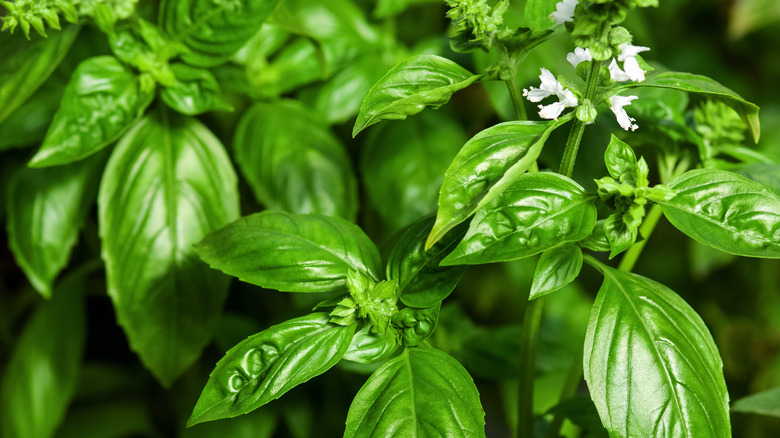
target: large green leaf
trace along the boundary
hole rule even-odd
[[[281,323],[248,338],[229,350],[213,370],[188,422],[188,426],[207,421],[233,417],[250,412],[269,402],[278,398],[294,387],[324,373],[340,360],[349,347],[355,331],[355,325],[341,326],[330,323],[328,313],[316,313]]]
[[[228,283],[226,278],[199,261],[192,246],[210,232],[239,217],[237,179],[229,159],[218,139],[204,126],[195,120],[162,110],[144,118],[119,142],[110,159],[102,179],[98,202],[102,256],[106,266],[108,292],[113,301],[119,323],[124,329],[132,349],[138,353],[144,363],[164,385],[168,386],[195,360],[208,342],[221,311]]]
[[[42,169],[21,168],[8,188],[7,203],[9,245],[18,263],[35,289],[45,297],[50,299],[54,279],[66,265],[71,251],[77,240],[78,235],[97,193],[97,185],[106,157],[102,154],[71,165]]]
[[[232,111],[233,107],[224,99],[219,85],[214,77],[208,70],[196,68],[183,64],[175,64],[170,67],[176,79],[175,83],[162,89],[161,96],[162,100],[169,106],[180,113],[188,115],[196,115],[210,111]]]
[[[484,437],[484,416],[477,389],[467,371],[453,358],[438,350],[427,348],[408,348],[403,353],[374,372],[355,397],[349,410],[346,422],[345,438],[384,437],[394,436],[419,437]]]
[[[408,58],[394,67],[371,88],[363,101],[353,129],[353,137],[367,127],[385,119],[400,120],[420,112],[426,107],[437,109],[448,102],[452,94],[467,87],[481,78],[481,75],[473,75],[468,71],[452,61],[435,55],[424,54]]]
[[[591,198],[580,185],[563,175],[552,173],[533,173],[523,175],[510,187],[482,209],[478,210],[460,244],[442,261],[442,265],[469,264],[478,264],[512,260],[534,255],[563,243],[580,241],[590,235],[596,222],[596,209]]]
[[[728,394],[723,375],[721,359],[710,333],[697,313],[675,293],[659,283],[638,275],[601,267],[605,279],[593,306],[586,335],[584,358],[584,375],[602,422],[612,437],[652,436],[657,437],[732,437],[728,409]]]
[[[259,286],[287,292],[319,292],[335,290],[345,286],[348,273],[353,270],[360,271],[378,282],[381,265],[381,260],[377,248],[358,226],[341,218],[316,215],[302,215],[276,211],[265,211],[247,216],[209,235],[197,247],[198,255],[213,267],[242,280]]]
[[[709,169],[698,169],[689,171],[672,181],[668,186],[676,191],[676,196],[670,200],[662,203],[664,214],[674,226],[690,237],[704,244],[728,253],[744,256],[767,258],[780,258],[780,197],[765,186],[728,171]]]
[[[0,388],[0,429],[4,437],[23,438],[50,438],[64,417],[69,403],[76,390],[86,336],[83,286],[83,278],[74,275],[63,281],[50,301],[42,303],[25,328],[7,365]]]
[[[159,24],[170,36],[173,42],[182,43],[190,50],[183,54],[182,59],[188,63],[201,67],[210,67],[224,63],[248,41],[259,30],[266,19],[275,9],[280,0],[163,0],[159,10]]]
[[[397,280],[400,299],[405,305],[421,308],[430,307],[444,300],[455,288],[466,268],[459,266],[440,266],[441,261],[457,244],[466,231],[464,227],[450,233],[428,250],[424,249],[425,241],[433,224],[433,217],[419,221],[404,232],[392,251],[387,262],[386,271],[388,280]]]
[[[366,189],[371,201],[385,222],[398,229],[435,212],[437,196],[443,180],[443,176],[450,163],[466,140],[465,134],[459,124],[446,115],[435,112],[426,112],[417,117],[400,122],[380,125],[372,129],[367,138],[361,156],[361,167]]]
[[[736,110],[751,131],[754,141],[758,142],[760,136],[759,107],[747,101],[738,94],[709,77],[695,74],[680,72],[664,72],[656,74],[649,74],[646,80],[639,82],[629,82],[618,89],[623,90],[635,87],[652,87],[665,88],[699,94],[711,99],[722,101]]]
[[[452,162],[445,174],[438,201],[439,208],[436,221],[425,247],[430,247],[450,230],[496,197],[534,164],[551,132],[569,118],[562,118],[557,122],[505,122],[481,131],[465,144]]]
[[[732,408],[733,412],[749,413],[770,416],[780,418],[780,388],[774,388],[769,390],[747,396],[736,401]]]
[[[272,103],[257,103],[244,113],[235,132],[234,148],[238,164],[258,200],[269,208],[303,214],[314,213],[354,220],[357,212],[357,185],[350,160],[343,144],[332,134],[327,125],[308,108],[297,101],[283,100]]]
[[[141,79],[112,56],[100,56],[87,59],[79,64],[64,92],[62,100],[39,151],[30,161],[30,167],[42,167],[66,164],[89,156],[119,138],[143,113],[154,97],[153,84],[142,84]]]
[[[62,31],[51,32],[48,38],[43,38],[37,35],[32,36],[30,41],[25,40],[21,33],[12,36],[7,32],[0,33],[0,95],[0,123],[4,120],[30,97],[36,90],[54,71],[63,59],[78,35],[80,27],[76,25],[69,25],[64,27]]]

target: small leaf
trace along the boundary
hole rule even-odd
[[[728,395],[723,375],[722,362],[712,337],[700,317],[675,293],[661,284],[641,276],[603,267],[604,281],[593,306],[585,340],[584,375],[591,395],[604,425],[612,437],[654,436],[659,437],[732,437],[728,410]]]
[[[477,210],[491,201],[529,169],[534,164],[551,132],[568,119],[563,117],[557,122],[505,122],[481,131],[465,144],[452,162],[445,174],[438,201],[439,209],[435,224],[426,243],[426,249],[430,247],[456,225],[465,220]]]
[[[732,408],[732,412],[737,412],[763,415],[780,418],[780,388],[774,388],[769,390],[747,396],[740,399],[735,402]]]
[[[736,110],[750,130],[755,142],[758,142],[760,134],[759,107],[747,101],[738,94],[728,88],[708,77],[689,73],[677,72],[664,72],[656,74],[649,74],[645,81],[627,83],[618,87],[618,92],[635,87],[651,87],[666,88],[699,94],[714,100],[722,101]]]
[[[112,56],[101,56],[87,59],[79,64],[66,88],[61,102],[39,151],[28,164],[32,167],[42,167],[65,164],[82,159],[96,152],[117,139],[141,116],[154,97],[153,91],[144,89],[139,78]]]
[[[396,352],[399,346],[398,341],[394,332],[390,331],[384,334],[374,333],[372,325],[366,324],[360,330],[356,332],[347,351],[346,351],[342,359],[364,364],[370,364],[380,362],[386,360]]]
[[[435,330],[438,320],[441,305],[440,301],[428,308],[421,308],[407,307],[394,314],[392,318],[393,325],[399,329],[401,333],[401,341],[405,347],[412,347],[417,345],[426,340]]]
[[[576,242],[589,236],[596,222],[596,209],[590,197],[580,185],[565,176],[552,173],[532,173],[523,175],[510,187],[482,209],[478,210],[470,225],[467,233],[458,246],[442,261],[442,265],[479,264],[513,260],[534,255],[565,242]]]
[[[169,106],[180,113],[188,115],[196,115],[215,110],[232,111],[233,107],[224,98],[218,83],[212,74],[207,70],[191,67],[185,64],[173,64],[171,69],[176,78],[176,82],[172,85],[162,89],[161,96],[162,100]]]
[[[198,255],[213,267],[249,283],[286,292],[320,292],[336,290],[345,286],[347,276],[351,270],[360,271],[378,282],[381,263],[379,252],[375,246],[359,227],[340,218],[315,215],[299,215],[276,211],[266,211],[247,216],[207,236],[197,247]]]
[[[374,372],[355,397],[350,407],[346,422],[345,438],[358,438],[378,436],[440,437],[484,437],[484,416],[477,389],[467,371],[453,358],[438,350],[427,348],[410,348]]]
[[[343,326],[331,324],[327,313],[315,313],[279,324],[246,339],[230,349],[213,370],[188,422],[188,427],[202,422],[233,417],[250,412],[279,397],[294,387],[324,373],[339,361],[347,350],[355,332],[355,325]]]
[[[672,181],[668,186],[677,192],[676,197],[662,203],[664,214],[673,225],[685,234],[701,243],[731,254],[753,257],[768,258],[780,258],[780,197],[765,186],[730,172],[712,169],[699,169],[689,171]]]
[[[163,0],[159,10],[159,24],[170,36],[173,42],[182,43],[191,50],[182,55],[182,59],[189,64],[200,67],[211,67],[224,63],[248,41],[261,27],[266,18],[273,12],[279,2],[278,0]]]
[[[454,289],[465,271],[466,266],[440,266],[441,261],[457,244],[466,231],[466,226],[459,227],[454,231],[448,234],[427,251],[424,248],[425,240],[429,233],[434,221],[432,217],[420,221],[410,227],[401,237],[393,249],[387,262],[386,273],[388,279],[398,281],[398,289],[400,293],[400,299],[405,305],[420,308],[430,307],[444,300]]]
[[[71,165],[42,169],[21,168],[8,188],[7,208],[9,245],[19,266],[23,269],[33,287],[46,298],[50,298],[54,279],[67,264],[71,251],[77,240],[78,234],[97,195],[97,184],[105,162],[105,155],[100,155]]]
[[[589,249],[593,251],[604,252],[610,251],[610,244],[605,232],[605,219],[597,220],[591,235],[577,244],[580,246]]]
[[[83,278],[72,276],[63,280],[50,301],[42,303],[26,326],[7,364],[0,387],[0,430],[5,437],[24,438],[50,438],[64,418],[68,405],[76,390],[86,335],[86,327],[83,290],[84,284]]]
[[[64,71],[58,71],[42,84],[29,99],[6,118],[0,125],[0,151],[17,147],[25,147],[40,143],[43,139],[47,130],[58,107],[70,74]]]
[[[257,200],[270,209],[282,210],[300,214],[313,213],[331,216],[339,216],[353,222],[357,211],[357,184],[345,146],[333,134],[325,123],[310,109],[299,102],[291,100],[283,100],[272,103],[256,103],[245,112],[238,125],[234,139],[234,150],[239,167],[250,185]]]
[[[385,119],[400,120],[420,112],[426,107],[437,109],[448,102],[452,94],[467,87],[481,78],[481,75],[474,75],[450,60],[434,55],[418,55],[405,60],[394,67],[371,88],[363,101],[353,129],[353,137],[365,128]]]
[[[614,179],[631,184],[631,181],[624,181],[621,177],[625,174],[631,174],[636,175],[637,167],[637,160],[633,150],[629,145],[622,141],[613,134],[605,152],[605,163],[609,173]]]
[[[623,215],[619,213],[614,213],[607,218],[604,223],[604,233],[609,244],[610,252],[610,259],[626,250],[634,244],[638,236],[637,228],[632,228],[627,225],[623,219]]]
[[[0,90],[0,123],[4,120],[28,99],[46,80],[55,70],[68,52],[80,30],[80,26],[70,25],[58,32],[52,32],[48,38],[33,36],[29,42],[19,34],[13,36],[6,32],[0,33]]]
[[[537,298],[556,291],[570,283],[579,275],[583,260],[581,249],[577,245],[567,244],[543,252],[536,266],[533,277],[529,300]]]

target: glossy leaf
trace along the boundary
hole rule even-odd
[[[571,179],[555,173],[534,173],[521,176],[517,181],[489,204],[477,212],[460,244],[442,261],[442,265],[467,264],[478,264],[512,260],[530,256],[552,248],[562,243],[579,241],[590,235],[596,222],[596,208],[584,189]]]
[[[381,53],[372,53],[363,55],[350,65],[337,72],[318,90],[313,103],[314,108],[331,124],[340,124],[349,120],[358,114],[363,98],[368,92],[373,84],[385,74],[390,66],[381,58]]]
[[[21,168],[8,188],[7,207],[9,244],[17,263],[22,268],[33,287],[46,298],[50,298],[54,279],[66,265],[81,228],[97,194],[97,184],[106,158],[102,154],[71,165],[44,169]]]
[[[435,330],[438,320],[441,302],[438,302],[432,306],[427,308],[421,308],[407,307],[396,313],[392,316],[393,325],[399,329],[401,337],[401,341],[405,347],[412,347],[417,345],[426,340]]]
[[[379,252],[375,246],[359,227],[340,218],[317,215],[301,215],[275,211],[266,211],[247,216],[207,236],[197,247],[198,255],[213,267],[249,283],[286,292],[319,292],[336,290],[345,286],[347,276],[351,270],[360,271],[378,282],[381,263]]]
[[[597,220],[591,235],[577,244],[582,247],[594,251],[605,252],[610,251],[610,244],[605,232],[605,225],[606,219]]]
[[[40,142],[43,138],[59,105],[68,77],[64,71],[62,74],[56,73],[43,83],[29,99],[6,118],[0,125],[0,151],[12,148],[29,146]]]
[[[98,201],[102,257],[106,265],[108,292],[113,301],[119,323],[123,328],[132,348],[163,385],[168,386],[195,361],[209,340],[220,314],[229,280],[199,261],[192,246],[210,232],[237,218],[239,214],[237,180],[229,159],[218,139],[204,126],[193,119],[163,111],[144,117],[119,143],[108,162],[102,181]]]
[[[650,74],[645,81],[625,84],[620,87],[621,90],[637,87],[652,87],[665,88],[699,94],[711,99],[722,101],[736,110],[750,130],[754,140],[758,142],[760,134],[759,107],[747,101],[738,94],[709,77],[695,74],[679,72],[663,72],[656,74]]]
[[[431,217],[420,221],[412,226],[402,235],[390,254],[386,268],[386,274],[388,279],[397,281],[401,302],[408,306],[423,308],[430,307],[444,300],[454,289],[465,271],[466,266],[440,266],[441,261],[457,244],[466,231],[467,227],[463,226],[448,234],[427,251],[423,247],[435,219]]]
[[[366,324],[358,331],[355,334],[348,349],[344,354],[343,359],[364,364],[370,364],[380,362],[387,359],[395,353],[399,346],[398,341],[394,332],[390,331],[384,334],[374,333],[372,325]]]
[[[84,280],[80,277],[71,276],[63,281],[51,300],[41,304],[26,326],[7,364],[0,388],[0,428],[4,437],[25,438],[50,438],[64,417],[69,403],[76,390],[85,342]]]
[[[766,258],[780,258],[780,197],[765,186],[730,172],[712,169],[699,169],[689,171],[672,181],[668,186],[678,193],[670,200],[662,203],[664,214],[675,227],[690,237],[704,244],[725,252],[737,255]]]
[[[585,340],[584,375],[602,422],[612,437],[654,436],[659,437],[731,437],[731,430],[728,409],[728,395],[723,375],[722,362],[711,335],[698,314],[681,298],[665,286],[641,276],[603,267],[604,281],[593,306]]]
[[[169,106],[180,113],[188,115],[196,115],[215,110],[226,111],[232,111],[233,107],[224,99],[219,85],[213,75],[207,70],[191,67],[184,64],[173,64],[171,69],[176,78],[176,82],[171,86],[163,88],[161,95],[162,100]]]
[[[481,78],[481,75],[473,75],[468,71],[452,61],[435,55],[419,55],[407,59],[395,66],[370,89],[363,101],[353,129],[353,137],[364,129],[382,120],[403,120],[409,115],[417,114],[427,107],[437,109],[448,102],[452,94],[467,87]]]
[[[534,272],[529,299],[534,299],[556,291],[570,283],[578,276],[583,263],[582,253],[581,249],[576,245],[568,244],[553,248],[542,253]]]
[[[76,25],[64,26],[63,31],[51,32],[48,38],[33,36],[29,42],[20,34],[12,35],[6,32],[0,33],[0,82],[0,123],[4,120],[28,99],[46,80],[54,71],[63,59],[78,35],[80,27]]]
[[[453,358],[438,350],[427,348],[410,348],[374,372],[355,397],[350,407],[346,422],[345,438],[357,438],[381,436],[437,437],[484,437],[484,416],[477,389],[467,371]]]
[[[234,148],[239,167],[252,188],[256,198],[268,208],[302,214],[314,213],[354,220],[357,212],[357,185],[350,160],[344,146],[331,132],[325,123],[307,107],[294,100],[284,100],[273,103],[256,103],[244,113],[235,133]]]
[[[610,259],[626,250],[634,244],[638,236],[638,230],[630,228],[623,219],[623,215],[619,213],[614,213],[607,218],[604,222],[604,234],[609,244]]]
[[[342,326],[329,323],[329,316],[325,313],[316,313],[281,323],[248,338],[229,350],[213,370],[188,422],[188,426],[208,421],[233,417],[250,412],[269,402],[278,398],[294,387],[324,373],[339,361],[347,350],[355,332],[355,325]]]
[[[605,152],[605,164],[610,175],[617,180],[624,182],[621,178],[624,174],[636,174],[637,164],[637,160],[633,150],[629,145],[622,141],[613,134]]]
[[[769,390],[747,396],[736,401],[732,408],[733,412],[749,413],[763,415],[780,418],[780,388],[774,388]]]
[[[163,0],[160,9],[159,24],[170,36],[173,42],[182,43],[191,50],[183,54],[182,59],[189,64],[200,67],[210,67],[224,63],[248,41],[259,30],[266,19],[276,8],[279,0],[242,0],[224,1],[202,0]]]
[[[61,102],[39,151],[30,161],[30,167],[42,167],[65,164],[82,159],[94,153],[119,138],[143,113],[154,97],[153,86],[143,84],[140,78],[113,57],[109,56],[101,56],[88,59],[79,64],[66,88]]]
[[[465,144],[452,162],[445,174],[438,201],[439,208],[436,221],[425,247],[430,247],[451,229],[498,196],[534,164],[551,132],[566,120],[562,118],[559,122],[505,122],[484,130],[477,134]]]
[[[776,195],[780,196],[780,164],[758,163],[755,164],[751,164],[738,169],[737,173],[747,178],[765,186],[772,190]]]
[[[466,140],[464,130],[452,118],[438,112],[425,112],[416,117],[401,122],[378,125],[372,129],[367,138],[361,156],[361,171],[364,176],[363,180],[370,199],[384,221],[395,229],[399,229],[421,218],[435,212],[438,193],[442,183],[445,171]]]

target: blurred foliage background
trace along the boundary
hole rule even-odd
[[[297,98],[322,111],[340,140],[347,146],[361,184],[359,223],[386,252],[391,248],[395,233],[404,225],[435,210],[436,192],[397,197],[375,176],[397,142],[436,142],[436,157],[410,155],[405,161],[431,160],[427,167],[441,174],[464,141],[479,130],[512,116],[504,83],[476,85],[454,96],[450,104],[434,113],[429,110],[404,122],[406,131],[384,132],[390,124],[379,124],[353,140],[350,134],[357,108],[367,88],[404,53],[429,52],[451,58],[473,72],[490,65],[490,55],[453,53],[444,35],[451,34],[443,2],[427,0],[355,0],[356,13],[378,36],[382,50],[364,50],[344,68],[323,71],[309,40],[300,38],[278,44],[264,59],[242,58],[215,71],[236,111],[211,113],[201,117],[229,149],[241,113],[253,99],[267,99],[279,96]],[[340,366],[250,415],[184,429],[184,424],[215,362],[236,342],[281,320],[307,313],[323,296],[277,293],[234,281],[214,340],[198,362],[169,389],[163,389],[132,353],[105,290],[105,279],[98,263],[84,284],[60,280],[58,288],[83,288],[87,296],[84,357],[75,394],[56,437],[340,437],[349,404],[371,370]],[[731,400],[780,386],[780,261],[744,259],[723,254],[689,240],[662,220],[634,270],[672,288],[701,314],[721,351]],[[634,11],[624,25],[634,33],[634,43],[653,48],[645,58],[653,65],[710,76],[761,107],[762,136],[756,147],[780,163],[780,2],[773,0],[661,0],[661,7]],[[518,302],[519,291],[530,286],[535,259],[469,268],[456,292],[445,301],[438,328],[430,342],[460,360],[477,381],[485,409],[488,437],[507,437],[513,420],[513,398],[523,303]],[[555,405],[568,368],[583,340],[590,307],[602,278],[587,267],[578,281],[547,301],[537,362],[536,406],[542,415]],[[31,150],[19,147],[39,142],[71,72],[81,59],[110,51],[98,29],[85,28],[63,64],[38,93],[43,97],[17,117],[26,123],[27,138],[21,137],[13,117],[0,125],[0,197],[4,197],[12,170],[28,160]],[[64,305],[57,300],[44,301],[16,265],[4,233],[0,235],[0,372],[4,372],[23,331],[47,306]],[[602,156],[613,126],[604,121],[587,130],[574,178],[593,190],[592,180],[603,175]],[[564,35],[536,48],[521,67],[521,84],[535,84],[541,66],[553,71],[566,69],[565,54],[573,49]],[[564,431],[568,436],[604,436],[582,381],[578,398],[558,410],[573,413]],[[780,420],[754,415],[732,413],[734,437],[780,437]],[[89,216],[69,266],[93,262],[100,253],[95,211]],[[541,166],[556,168],[563,146],[565,132],[556,132],[542,155]],[[261,210],[245,180],[241,182],[242,215]],[[522,23],[523,0],[513,1],[506,20]],[[654,137],[644,138],[637,152],[652,160]],[[139,14],[154,19],[155,1],[140,1]],[[254,69],[256,82],[247,81],[239,67]],[[409,179],[421,170],[407,169]],[[328,87],[333,90],[328,100],[323,98]]]

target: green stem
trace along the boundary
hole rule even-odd
[[[662,209],[660,205],[654,204],[645,218],[639,229],[639,233],[642,239],[635,243],[627,250],[620,263],[618,269],[625,272],[629,272],[633,269],[647,242],[658,222],[662,214]]]
[[[518,391],[518,425],[515,437],[532,437],[534,433],[533,394],[535,371],[535,354],[544,301],[542,297],[535,300],[529,301],[526,308],[521,337]]]
[[[576,118],[573,123],[569,136],[567,140],[560,168],[559,173],[569,177],[573,176],[572,175],[579,147],[585,128],[585,123]],[[591,61],[591,68],[588,74],[585,94],[583,100],[591,100],[595,93],[598,84],[599,70],[601,65],[601,61],[594,61]]]
[[[506,84],[510,94],[515,114],[515,120],[527,120],[527,115],[522,96],[522,91],[519,83],[517,79],[517,69],[520,63],[524,60],[527,55],[528,51],[522,51],[519,53],[509,53],[509,49],[501,44],[496,45],[500,60],[500,68],[501,76]]]
[[[516,70],[506,82],[512,101],[515,114],[515,118],[518,120],[527,120],[527,114],[524,105],[522,97],[522,93],[516,75]]]
[[[559,399],[558,404],[565,402],[573,398],[582,378],[583,368],[583,364],[584,344],[581,344],[573,359],[567,374]],[[546,433],[546,438],[558,438],[560,429],[566,417],[557,411]]]

